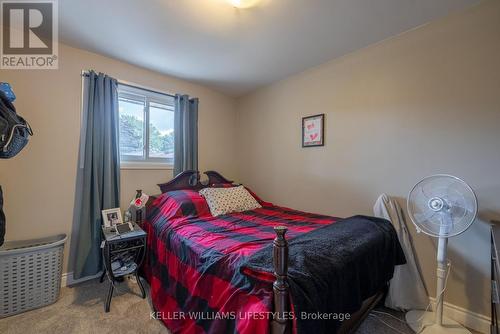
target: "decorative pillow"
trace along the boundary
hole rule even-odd
[[[252,195],[261,206],[273,206],[272,202],[267,202],[263,200],[258,196],[250,189],[248,187],[244,186],[247,191]],[[243,184],[227,183],[214,183],[210,185],[210,187],[215,188],[228,188],[241,186]]]
[[[239,212],[251,210],[262,207],[249,192],[242,186],[236,186],[238,187],[222,188],[204,188],[199,192],[206,200],[210,209],[210,211],[213,216],[217,216],[234,212]]]
[[[206,200],[197,191],[189,190],[178,190],[176,191],[171,191],[161,194],[155,201],[155,207],[159,207],[162,212],[167,219],[186,217],[193,217],[210,216],[210,210]]]

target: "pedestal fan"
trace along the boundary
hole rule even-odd
[[[429,334],[440,333],[453,333],[462,334],[470,332],[458,323],[443,316],[443,303],[447,277],[451,268],[447,261],[447,248],[448,238],[461,234],[469,228],[474,221],[477,213],[477,199],[471,187],[455,176],[441,174],[426,177],[414,186],[409,195],[407,203],[409,215],[419,233],[423,232],[431,236],[439,238],[437,253],[437,284],[435,312],[420,311],[414,310],[406,313],[406,320],[409,326],[417,333]]]

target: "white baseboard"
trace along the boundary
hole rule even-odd
[[[102,272],[99,272],[98,274],[91,276],[84,277],[76,280],[73,277],[73,272],[66,272],[68,273],[63,273],[61,279],[61,287],[65,287],[74,285],[80,283],[97,278],[101,276]]]
[[[485,315],[480,314],[467,310],[463,308],[450,303],[444,302],[444,315],[454,320],[471,329],[485,334],[489,334],[490,330],[491,318]],[[436,299],[431,297],[430,301],[434,310],[436,303]]]

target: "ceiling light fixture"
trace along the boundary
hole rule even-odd
[[[260,0],[227,0],[230,4],[237,8],[248,8],[256,5],[259,1]]]

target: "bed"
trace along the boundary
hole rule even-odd
[[[159,185],[163,195],[152,196],[147,205],[147,216],[142,226],[147,234],[147,254],[142,269],[142,275],[150,285],[152,303],[155,310],[154,317],[162,321],[172,333],[352,333],[368,313],[381,299],[396,265],[403,264],[405,260],[394,230],[388,221],[371,217],[357,216],[345,219],[303,212],[274,205],[261,199],[249,190],[262,207],[256,209],[213,217],[197,192],[207,187],[232,187],[233,183],[215,171],[205,172],[209,181],[201,184],[199,171],[185,171],[170,181]]]

